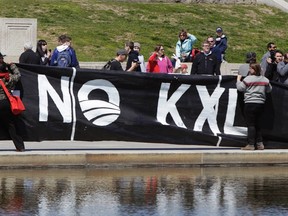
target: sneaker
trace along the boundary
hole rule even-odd
[[[264,147],[263,142],[259,142],[258,144],[257,142],[256,149],[259,150],[264,150]]]
[[[241,148],[241,150],[255,150],[255,149],[254,145],[248,145],[250,144],[246,145],[245,147]]]

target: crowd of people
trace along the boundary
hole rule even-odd
[[[188,74],[188,67],[186,62],[193,62],[190,74],[197,74],[220,75],[220,71],[221,63],[225,61],[225,52],[227,48],[227,38],[221,27],[217,27],[216,32],[216,36],[208,36],[202,44],[202,49],[194,48],[197,38],[183,29],[179,33],[175,48],[175,54],[170,58],[165,53],[164,45],[160,44],[155,46],[154,50],[149,57],[146,65],[143,55],[140,53],[141,47],[139,42],[134,42],[130,41],[125,44],[125,49],[118,50],[114,59],[109,60],[103,69],[108,70],[119,70],[124,71],[120,63],[127,61],[127,66],[125,71],[147,72],[152,73],[175,73]]]
[[[193,62],[190,75],[221,75],[220,66],[225,60],[225,54],[227,47],[227,38],[221,27],[217,27],[216,32],[216,36],[208,36],[202,44],[202,49],[200,50],[194,47],[197,38],[183,29],[179,33],[175,48],[175,54],[170,58],[165,55],[165,50],[163,45],[156,45],[146,64],[144,57],[141,53],[141,44],[138,42],[126,42],[124,48],[117,51],[115,58],[111,59],[104,65],[103,70],[110,70],[136,72],[161,73],[175,73],[188,74],[186,62]],[[283,54],[279,49],[278,51],[275,43],[271,42],[267,44],[267,52],[263,56],[259,64],[257,63],[255,51],[246,53],[246,63],[240,66],[237,78],[236,87],[239,92],[244,92],[244,114],[248,129],[247,144],[242,150],[263,150],[264,146],[261,131],[261,120],[267,93],[272,92],[270,81],[274,81],[288,84],[288,53]],[[52,51],[48,49],[46,40],[39,40],[37,43],[36,53],[32,50],[33,46],[30,42],[24,44],[24,51],[19,58],[19,63],[64,67],[79,67],[79,63],[77,59],[76,53],[72,46],[72,38],[66,35],[61,35],[58,39],[58,46]],[[15,145],[17,151],[24,151],[25,149],[22,138],[18,134],[16,130],[14,121],[16,117],[11,114],[8,101],[3,92],[0,88],[0,119],[6,124],[1,124],[9,133]],[[20,73],[15,64],[6,64],[3,59],[4,55],[0,54],[0,75],[4,72],[10,75],[1,77],[4,81],[9,90],[13,90],[20,77]],[[124,70],[122,65],[127,59],[126,67]]]

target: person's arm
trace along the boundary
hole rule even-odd
[[[244,82],[241,81],[242,76],[240,75],[238,75],[237,78],[236,87],[238,91],[243,92],[246,90],[246,86]]]
[[[76,52],[73,48],[70,48],[71,54],[71,66],[74,67],[79,68],[79,63],[77,59]]]
[[[25,58],[23,57],[25,57],[24,54],[25,53],[22,53],[19,58],[19,63],[25,63]]]
[[[266,86],[265,92],[266,91],[268,93],[270,93],[272,91],[272,87],[270,83]]]
[[[280,61],[277,65],[277,72],[282,76],[284,76],[288,74],[288,64],[284,64],[286,63],[282,61],[281,63]]]
[[[5,78],[5,85],[10,86],[10,87],[15,85],[15,83],[17,83],[20,79],[21,75],[19,70],[17,66],[13,63],[12,62],[9,66],[9,78]]]
[[[198,70],[198,60],[199,62],[198,58],[199,60],[199,55],[196,55],[196,56],[192,64],[191,73],[189,74],[197,74]]]
[[[137,62],[131,62],[131,67],[127,70],[125,71],[130,71],[128,72],[133,71],[139,66]]]
[[[181,44],[179,41],[176,43],[175,54],[178,58],[181,58],[180,48]]]
[[[54,50],[51,57],[50,66],[54,66],[57,65],[58,50],[56,49],[54,49]]]
[[[168,73],[172,73],[173,71],[173,66],[171,61],[166,55],[167,63]]]
[[[191,40],[192,46],[194,45],[197,40],[197,39],[193,34],[189,34],[189,32],[187,35],[190,40]]]
[[[211,54],[214,55],[214,75],[221,75],[220,68],[218,65],[219,65],[219,63],[216,56],[217,55]]]

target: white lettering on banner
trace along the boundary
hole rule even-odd
[[[206,120],[207,120],[208,124],[215,136],[221,133],[218,126],[217,118],[219,101],[225,90],[226,89],[218,86],[216,87],[210,97],[209,93],[206,86],[197,85],[196,88],[199,94],[203,107],[203,108],[200,114],[197,118],[195,122],[193,130],[198,131],[202,131]],[[168,92],[170,87],[170,83],[162,83],[159,95],[157,111],[157,119],[161,124],[165,125],[169,125],[166,120],[168,114],[170,114],[174,121],[177,126],[183,128],[187,129],[178,111],[176,104],[180,99],[185,92],[192,86],[188,85],[182,85],[173,93],[168,100]],[[229,89],[228,105],[227,110],[225,123],[224,128],[224,134],[238,135],[242,136],[246,136],[247,132],[247,127],[241,127],[233,126],[234,122],[235,115],[237,102],[237,89]]]
[[[72,121],[72,114],[71,116],[72,110],[72,106],[71,99],[69,91],[69,77],[64,77],[66,76],[61,77],[61,89],[63,96],[63,101],[49,82],[46,76],[44,75],[38,75],[38,80],[39,102],[39,121],[42,122],[47,122],[48,120],[48,93],[63,117],[63,122],[66,123],[71,123]]]
[[[117,120],[120,114],[120,107],[119,109],[120,102],[120,98],[119,93],[115,86],[110,82],[106,80],[101,79],[97,80],[92,80],[85,83],[79,90],[78,95],[79,100],[81,109],[83,113],[87,120],[92,121],[93,124],[99,126],[106,126],[112,123]],[[90,92],[97,89],[103,90],[108,96],[108,102],[101,100],[89,100],[88,96],[89,96]]]
[[[231,134],[235,135],[246,136],[247,134],[247,127],[239,127],[233,126],[234,122],[235,115],[237,102],[237,96],[238,98],[237,90],[235,89],[229,89],[228,105],[224,127],[224,133],[227,134]]]
[[[160,91],[159,96],[157,111],[157,120],[164,125],[168,125],[167,121],[166,123],[166,118],[169,113],[170,113],[175,123],[178,127],[185,128],[186,130],[186,127],[181,118],[177,109],[176,104],[177,102],[181,97],[190,87],[190,85],[182,84],[173,94],[168,100],[168,91],[170,87],[170,83],[163,83],[162,82]]]
[[[220,133],[220,131],[217,124],[217,119],[218,103],[220,98],[225,90],[225,88],[217,87],[214,91],[211,96],[210,96],[206,86],[201,86],[197,85],[196,87],[200,97],[203,107],[203,109],[195,122],[194,129],[196,131],[202,131],[203,126],[207,118],[209,126],[214,134],[215,135]]]
[[[85,118],[93,124],[99,126],[106,126],[116,121],[121,113],[120,108],[120,96],[116,87],[109,81],[101,79],[91,80],[83,84],[78,93],[79,104]],[[63,100],[61,98],[50,83],[45,75],[38,75],[39,107],[39,121],[42,122],[48,121],[48,94],[55,104],[63,118],[63,123],[72,123],[72,100],[74,97],[69,91],[69,86],[73,84],[69,77],[61,76],[61,89]],[[225,89],[218,85],[210,96],[206,86],[196,85],[203,108],[201,112],[195,121],[193,131],[202,131],[206,120],[210,128],[214,135],[221,134],[217,121],[218,107],[219,101],[225,90]],[[170,88],[171,83],[162,83],[159,94],[156,118],[162,125],[170,125],[167,122],[167,117],[169,113],[177,126],[183,128],[187,129],[176,106],[177,103],[188,89],[192,86],[191,85],[183,84],[178,87],[169,97],[168,93]],[[237,102],[237,89],[229,89],[229,93],[226,117],[222,133],[227,134],[245,136],[247,133],[247,128],[234,126],[234,121]],[[95,90],[100,90],[105,92],[108,97],[108,101],[89,99],[89,94]]]

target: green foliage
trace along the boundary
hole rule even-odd
[[[256,51],[259,60],[266,51],[266,44],[273,40],[282,51],[286,51],[286,34],[288,15],[277,9],[262,5],[245,5],[233,4],[229,5],[209,4],[153,3],[138,3],[126,1],[68,0],[0,0],[1,7],[0,16],[11,18],[38,18],[38,38],[47,40],[49,47],[53,49],[57,44],[57,37],[65,33],[72,37],[75,50],[80,61],[106,61],[115,55],[116,50],[123,48],[125,41],[131,40],[140,42],[142,46],[142,54],[147,58],[157,44],[163,44],[167,55],[171,56],[174,52],[179,30],[184,28],[197,37],[196,47],[200,47],[203,40],[210,35],[215,35],[216,26],[222,26],[228,38],[227,62],[243,63],[245,54],[249,51]]]

